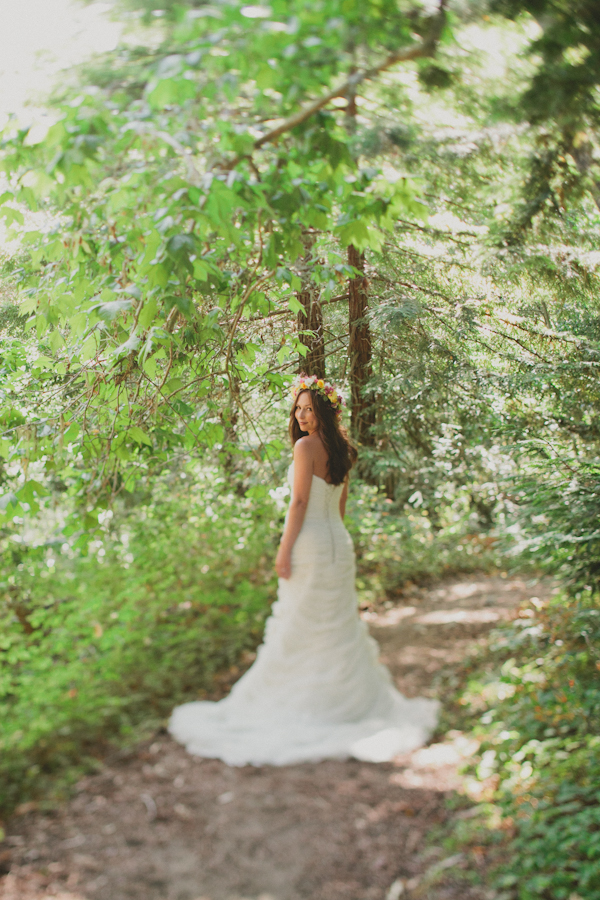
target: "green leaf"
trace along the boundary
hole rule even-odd
[[[23,225],[24,221],[24,216],[20,211],[11,207],[4,206],[0,208],[0,216],[6,220],[6,224],[9,226],[16,222],[20,225]]]
[[[148,435],[138,426],[131,426],[127,431],[127,436],[137,443],[144,444],[152,447],[152,441]]]
[[[184,104],[187,100],[191,100],[197,94],[197,88],[193,81],[183,78],[172,78],[159,81],[150,91],[147,96],[148,101],[154,109],[161,109],[167,106]]]
[[[121,312],[130,309],[133,305],[134,301],[131,297],[126,299],[120,299],[98,304],[90,308],[95,310],[101,319],[108,322],[112,321]]]
[[[175,235],[168,240],[166,247],[167,254],[177,260],[190,255],[196,252],[198,244],[196,237],[193,235],[185,233]]]
[[[367,222],[363,219],[354,219],[336,228],[337,233],[343,246],[347,246],[352,245],[361,251],[370,247],[369,232]]]
[[[47,496],[50,492],[38,482],[33,480],[25,481],[25,484],[21,486],[18,492],[18,497],[19,501],[23,501],[31,505],[33,504],[36,496]]]
[[[144,305],[140,313],[138,320],[141,327],[144,331],[148,329],[153,321],[156,315],[158,305],[156,300],[153,296],[152,298],[148,298],[144,301]]]
[[[67,444],[75,441],[79,435],[81,430],[81,425],[77,422],[73,422],[68,424],[67,430],[63,433],[63,440],[65,444]]]
[[[148,272],[148,283],[150,287],[158,287],[165,288],[168,283],[171,270],[171,265],[164,262],[156,263],[150,266]]]
[[[98,342],[98,336],[93,332],[84,342],[80,354],[82,361],[86,362],[93,358],[97,355],[99,347]]]
[[[113,350],[113,355],[116,356],[126,355],[137,350],[141,342],[139,336],[134,333],[129,336],[128,340]]]
[[[176,295],[172,299],[174,303],[182,314],[188,318],[192,317],[194,311],[194,307],[190,297],[186,296],[181,296]]]
[[[193,271],[194,277],[198,280],[202,281],[206,281],[211,270],[210,266],[203,260],[196,258],[193,263]]]
[[[59,331],[55,328],[51,333],[48,339],[48,343],[51,349],[56,352],[63,347],[65,343],[63,338]]]

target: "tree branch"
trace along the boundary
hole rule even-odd
[[[391,54],[379,64],[372,67],[356,71],[340,86],[309,104],[254,141],[253,149],[256,150],[268,143],[272,143],[285,133],[300,125],[326,106],[333,100],[353,93],[361,82],[372,79],[395,64],[433,55],[446,19],[445,9],[447,0],[440,0],[439,10],[432,20],[430,31],[420,43]],[[249,154],[241,154],[222,166],[226,170],[230,170]]]

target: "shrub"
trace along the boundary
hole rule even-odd
[[[504,861],[497,871],[496,885],[516,900],[567,900],[572,897],[594,900],[600,895],[600,658],[600,611],[590,591],[571,596],[558,595],[546,609],[534,602],[514,624],[498,631],[489,649],[498,661],[495,678],[476,676],[459,699],[465,710],[482,712],[479,729],[483,741],[476,774],[482,781],[494,776],[497,782],[493,800],[500,815],[505,837],[501,855]],[[481,831],[475,839],[482,841]]]
[[[410,504],[400,505],[388,499],[374,487],[359,483],[353,486],[349,500],[347,524],[355,542],[358,565],[358,586],[367,597],[397,593],[407,581],[424,582],[454,574],[493,568],[503,560],[498,539],[495,535],[482,533],[473,526],[468,505],[458,496],[453,503],[441,503],[438,513],[439,524],[433,525],[427,510]]]
[[[254,649],[260,638],[275,588],[270,549],[278,532],[277,509],[266,491],[254,489],[252,497],[241,498],[209,471],[185,492],[165,483],[160,497],[124,515],[91,546],[89,556],[74,555],[68,545],[47,547],[24,557],[17,573],[6,558],[0,613],[0,805],[6,807],[45,790],[56,774],[87,765],[112,742],[130,738],[133,729],[162,722],[176,703],[200,696],[212,686],[215,673],[238,662],[242,651]]]

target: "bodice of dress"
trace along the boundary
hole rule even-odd
[[[336,520],[342,523],[339,506],[344,484],[336,485],[329,484],[322,478],[313,474],[310,495],[304,521],[321,520]],[[292,462],[288,470],[288,482],[293,491],[294,463]]]

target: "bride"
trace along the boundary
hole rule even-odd
[[[274,605],[256,661],[221,702],[191,702],[175,708],[169,724],[170,733],[194,755],[219,758],[231,765],[287,764],[348,756],[379,763],[424,744],[436,724],[437,702],[423,698],[407,699],[394,688],[388,671],[377,661],[378,649],[358,615],[353,544],[343,523],[350,471],[357,454],[341,424],[341,396],[334,386],[315,376],[301,375],[294,381],[289,430],[295,456],[288,473],[292,494],[275,566],[279,579],[278,600]]]

